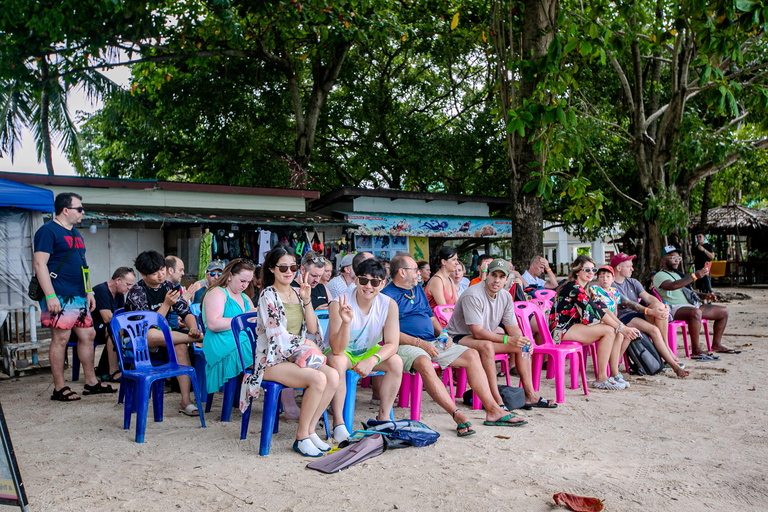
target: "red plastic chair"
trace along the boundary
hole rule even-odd
[[[532,377],[534,389],[539,390],[540,377],[544,356],[548,356],[548,373],[550,368],[556,384],[556,403],[564,403],[565,373],[565,359],[570,357],[571,383],[571,389],[578,389],[578,371],[580,373],[585,396],[589,394],[587,389],[585,363],[581,344],[573,342],[563,342],[558,345],[553,343],[544,315],[539,306],[526,302],[514,302],[515,314],[519,325],[524,335],[532,339],[533,337],[529,321],[531,314],[535,318],[542,340],[542,344],[534,347],[532,363],[533,373]]]

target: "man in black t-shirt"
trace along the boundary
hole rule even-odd
[[[202,334],[198,331],[195,316],[190,312],[188,303],[181,295],[180,287],[165,279],[165,258],[157,251],[145,251],[136,258],[134,265],[142,278],[126,294],[125,311],[155,311],[166,317],[172,309],[189,329],[188,333],[173,331],[171,333],[178,364],[191,366],[187,345],[202,340]],[[179,412],[191,416],[198,416],[198,409],[190,399],[191,383],[189,377],[178,377],[179,386],[182,397]],[[150,329],[147,338],[149,347],[166,347],[165,339],[162,332],[156,329]]]
[[[105,380],[109,382],[120,382],[118,359],[114,344],[111,339],[111,332],[109,326],[114,313],[117,309],[124,308],[125,302],[124,296],[135,283],[135,274],[132,268],[126,267],[119,267],[113,274],[110,280],[93,287],[96,303],[96,307],[92,314],[94,326],[96,333],[95,342],[106,345],[103,351],[95,373],[100,376],[107,376]]]
[[[704,233],[698,232],[696,235],[696,243],[692,248],[695,270],[699,270],[703,268],[708,261],[712,261],[715,257],[714,253],[714,249],[712,245],[706,242]],[[704,293],[712,293],[710,274],[708,274],[703,278],[698,280],[696,284],[698,290]]]
[[[313,310],[327,310],[331,295],[327,287],[321,281],[325,271],[325,265],[326,259],[320,254],[313,251],[309,251],[301,258],[301,273],[307,275],[307,282],[312,288],[311,295]]]

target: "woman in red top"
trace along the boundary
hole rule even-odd
[[[458,297],[457,290],[451,275],[455,270],[458,265],[458,255],[454,249],[450,247],[442,247],[432,259],[431,263],[432,271],[432,276],[425,290],[429,303],[430,307],[433,308],[439,305],[454,305]]]

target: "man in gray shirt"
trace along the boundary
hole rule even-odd
[[[532,384],[531,358],[523,358],[523,347],[529,343],[532,351],[534,343],[523,335],[516,321],[513,298],[504,288],[510,272],[509,263],[502,259],[495,259],[490,263],[486,280],[470,287],[462,293],[455,306],[453,314],[446,328],[454,342],[478,350],[494,398],[499,404],[503,404],[498,388],[495,358],[496,353],[514,354],[516,367],[524,388],[527,407],[553,408],[557,406],[553,401],[544,399],[536,394]],[[496,332],[500,325],[503,325],[504,333]]]
[[[617,315],[624,324],[635,328],[648,335],[652,340],[659,354],[672,368],[680,379],[687,376],[691,373],[684,369],[677,361],[668,344],[668,328],[669,312],[667,306],[650,293],[646,292],[640,282],[632,278],[634,255],[630,256],[620,252],[612,258],[610,263],[614,269],[615,279],[613,284],[620,292],[621,298],[617,311]],[[644,301],[648,306],[641,305],[640,300]]]

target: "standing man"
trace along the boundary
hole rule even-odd
[[[704,268],[706,263],[715,259],[714,249],[712,245],[706,242],[705,235],[701,232],[697,232],[695,236],[696,238],[696,243],[692,249],[695,270],[699,270]],[[712,293],[711,282],[711,278],[709,274],[705,274],[701,279],[697,281],[697,288],[700,292],[707,293]]]
[[[52,336],[49,355],[54,387],[51,399],[64,402],[79,400],[80,396],[64,384],[64,358],[71,331],[76,333],[78,340],[78,356],[82,362],[85,376],[84,395],[116,392],[111,386],[101,384],[95,376],[93,343],[95,335],[91,313],[96,305],[88,274],[88,268],[85,257],[86,250],[82,237],[74,226],[82,221],[83,214],[82,197],[74,193],[60,193],[55,199],[55,218],[46,223],[35,233],[33,266],[40,285],[45,295],[41,305],[41,322],[44,327],[50,327]]]
[[[671,314],[674,320],[682,320],[686,322],[690,336],[692,351],[691,359],[705,361],[711,361],[719,358],[707,353],[700,348],[699,339],[702,317],[714,322],[713,331],[712,350],[717,353],[727,353],[734,354],[739,352],[721,345],[722,338],[728,319],[728,311],[725,307],[708,304],[700,305],[691,303],[683,292],[683,288],[708,274],[708,269],[704,268],[681,278],[677,271],[681,260],[679,252],[675,246],[666,246],[662,251],[661,270],[653,277],[653,285],[663,300],[669,304]],[[713,294],[698,293],[703,299],[716,300]]]
[[[340,264],[339,275],[329,281],[328,288],[331,294],[331,300],[337,300],[338,296],[346,292],[347,288],[354,282],[355,277],[352,265],[355,254],[349,253],[343,257]]]
[[[104,375],[108,372],[107,382],[120,382],[118,358],[113,341],[111,339],[111,331],[109,325],[116,310],[125,307],[124,295],[135,284],[135,274],[132,268],[126,267],[119,267],[113,274],[110,280],[93,287],[96,305],[92,315],[96,335],[95,339],[96,343],[104,343],[105,347],[103,351],[96,371],[97,375]]]
[[[529,269],[522,275],[522,279],[526,282],[528,286],[535,286],[538,288],[554,289],[558,288],[558,284],[556,276],[550,267],[548,261],[543,256],[535,256],[530,263]],[[546,273],[548,280],[546,281],[538,277],[545,273]]]

